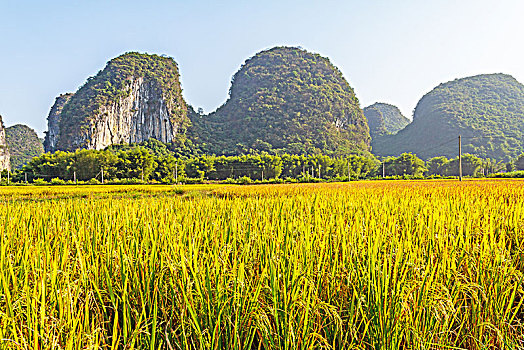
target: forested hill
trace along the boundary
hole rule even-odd
[[[517,156],[524,151],[524,86],[510,75],[500,74],[486,74],[456,80],[441,84],[425,95],[418,103],[415,110],[413,122],[397,133],[379,138],[373,145],[373,152],[380,156],[398,155],[404,152],[413,152],[423,158],[438,156],[454,157],[457,153],[457,135],[462,135],[462,153],[470,153],[485,158],[493,158],[501,160],[508,160]]]
[[[341,73],[327,58],[294,47],[278,47],[263,51],[248,59],[232,79],[229,100],[215,112],[207,116],[193,115],[192,120],[207,153],[226,154],[238,154],[251,150],[264,151],[280,151],[297,154],[320,152],[331,154],[340,154],[368,152],[370,143],[369,129],[355,93]]]
[[[41,140],[33,129],[25,125],[19,124],[18,124],[5,128],[6,140],[9,148],[11,168],[14,169],[20,168],[27,163],[34,157],[37,157],[44,153],[44,148]]]
[[[404,116],[396,106],[390,104],[378,102],[367,107],[363,110],[369,126],[372,140],[379,136],[390,134],[394,134],[409,124],[410,120]]]

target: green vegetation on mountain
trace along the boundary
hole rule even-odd
[[[505,161],[514,158],[524,151],[524,86],[511,76],[502,74],[488,74],[459,79],[439,85],[420,100],[415,109],[413,122],[394,135],[389,135],[379,138],[373,144],[373,153],[383,156],[396,155],[406,152],[412,152],[425,159],[437,156],[455,157],[458,152],[458,136],[462,134],[462,151],[485,158],[491,158]]]
[[[38,136],[35,131],[26,125],[16,124],[5,129],[6,139],[10,154],[11,169],[15,169],[20,168],[27,163],[34,157],[40,156],[44,151],[42,141]]]
[[[370,134],[373,142],[377,137],[389,134],[394,134],[405,127],[410,123],[409,119],[405,117],[397,107],[386,103],[376,103],[365,108],[363,111],[368,123],[370,130]]]
[[[228,101],[211,114],[205,117],[197,113],[193,115],[193,127],[199,129],[196,133],[207,153],[226,154],[242,154],[250,151],[285,152],[296,154],[315,153],[337,154],[364,153],[369,151],[370,138],[367,124],[355,93],[341,73],[328,59],[298,48],[286,47],[277,47],[260,53],[247,60],[241,68],[233,77]]]
[[[183,98],[179,78],[179,72],[177,64],[172,58],[162,56],[129,52],[113,59],[107,63],[106,67],[95,76],[91,77],[87,81],[71,98],[64,106],[61,113],[59,149],[65,149],[71,148],[71,142],[77,135],[79,130],[84,130],[90,127],[91,123],[98,116],[108,113],[107,109],[128,97],[132,90],[132,83],[138,79],[143,79],[150,89],[149,94],[153,93],[162,97],[165,102],[169,116],[173,120],[180,123],[180,134],[184,135],[184,129],[190,125],[187,116],[187,106]]]

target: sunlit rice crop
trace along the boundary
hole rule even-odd
[[[26,187],[0,188],[0,347],[18,349],[333,349],[523,349],[524,345],[524,182],[513,180],[495,181],[462,181],[364,182],[306,185],[228,186],[162,186]]]

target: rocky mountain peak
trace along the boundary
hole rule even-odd
[[[80,148],[93,149],[102,149],[113,144],[139,142],[152,138],[168,143],[174,141],[178,134],[190,124],[187,115],[187,106],[181,94],[178,66],[172,58],[131,52],[109,61],[105,68],[94,77],[90,78],[76,93],[58,96],[48,118],[48,130],[45,142],[45,151],[72,150]]]

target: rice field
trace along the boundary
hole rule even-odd
[[[238,186],[108,186],[0,187],[0,349],[523,349],[524,341],[524,180],[474,180],[466,181],[379,181],[321,184]]]

